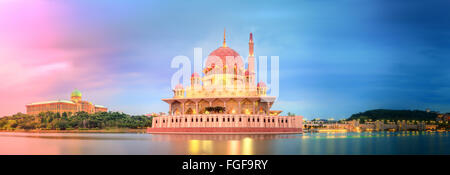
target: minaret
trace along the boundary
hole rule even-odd
[[[224,34],[223,47],[227,47],[226,43],[225,34],[226,31],[224,27]]]
[[[254,87],[255,85],[255,65],[254,50],[254,46],[253,37],[252,33],[250,33],[249,46],[249,52],[248,63],[249,81],[250,87]]]
[[[254,48],[253,37],[252,33],[250,33],[249,48],[249,56],[252,56],[253,58],[254,54]]]

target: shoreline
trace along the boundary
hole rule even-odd
[[[95,130],[97,129],[83,130],[35,130],[37,129],[31,130],[26,130],[22,129],[16,130],[0,130],[0,133],[8,132],[13,133],[147,133],[147,129],[127,129],[123,128],[125,129],[101,129]],[[384,132],[436,132],[450,132],[448,131],[361,131],[358,133]],[[304,130],[302,133],[357,133],[359,132],[354,131],[338,132],[321,132]],[[149,133],[150,134],[178,134],[176,133],[162,133],[157,132],[153,133]],[[220,134],[218,133],[200,133],[203,134]],[[275,133],[278,134],[295,134],[293,133]],[[180,134],[186,134],[188,133],[177,133]],[[247,134],[253,134],[251,133],[244,133]],[[194,133],[190,133],[188,134],[193,134]],[[274,133],[269,133],[272,134],[276,134]],[[233,134],[237,134],[239,133],[235,133]]]

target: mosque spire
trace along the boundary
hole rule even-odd
[[[250,33],[249,46],[249,54],[250,56],[254,56],[254,48],[253,37],[252,33]]]
[[[225,35],[226,29],[224,27],[224,34],[223,47],[227,47],[226,42]]]
[[[248,66],[248,70],[249,79],[247,80],[249,85],[251,85],[248,87],[254,88],[255,86],[255,65],[254,50],[254,46],[253,35],[254,34],[250,33],[249,44],[249,49]]]

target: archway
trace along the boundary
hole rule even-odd
[[[209,102],[206,101],[206,100],[202,100],[197,104],[199,104],[198,109],[199,107],[199,112],[200,114],[204,114],[205,112],[205,108],[208,107],[209,107]]]
[[[184,106],[185,112],[185,114],[195,114],[197,113],[196,108],[196,106],[194,102],[189,100],[187,101],[186,101],[184,105],[186,106]],[[189,108],[191,111],[188,113]]]
[[[232,99],[226,102],[226,113],[231,114],[235,114],[239,113],[238,108],[239,108],[238,103],[234,100]]]
[[[241,113],[244,114],[253,114],[253,106],[252,102],[251,102],[247,99],[246,99],[242,101],[241,104]]]
[[[172,104],[172,111],[173,115],[180,115],[182,111],[181,108],[181,103],[177,101],[173,103]]]

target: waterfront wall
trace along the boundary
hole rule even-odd
[[[305,125],[306,128],[310,128],[341,129],[345,129],[349,131],[363,131],[368,130],[377,131],[392,130],[392,129],[397,131],[416,130],[422,131],[423,130],[436,129],[438,125],[432,124],[426,124],[425,122],[421,121],[416,122],[400,121],[395,122],[391,121],[387,122],[376,120],[378,121],[372,121],[363,123],[359,123],[359,121],[353,120],[354,121],[349,121],[345,123],[321,123],[307,122]]]
[[[302,116],[270,116],[266,115],[224,114],[207,114],[203,115],[181,115],[165,116],[153,117],[152,128],[303,128],[303,120]]]
[[[289,133],[300,133],[303,131],[302,128],[258,128],[254,127],[248,128],[237,127],[231,128],[220,127],[210,128],[202,127],[199,127],[195,128],[148,128],[147,131],[149,133],[171,133],[175,134],[180,133],[182,134],[187,133],[211,134],[219,134],[223,133],[224,134],[228,133],[239,134],[268,134]]]

